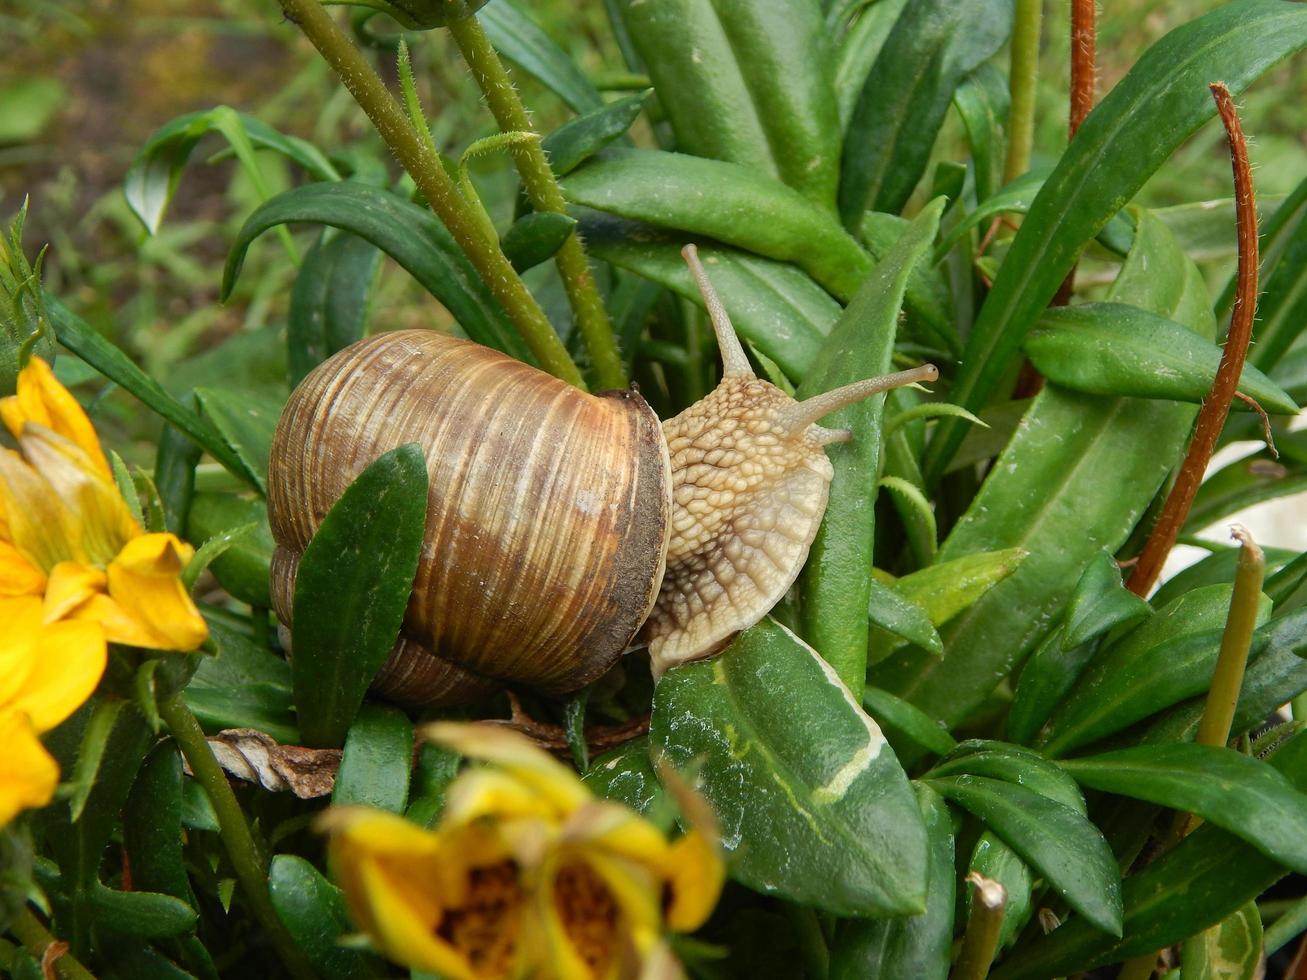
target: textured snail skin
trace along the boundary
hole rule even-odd
[[[790,588],[803,566],[825,510],[833,469],[823,449],[830,433],[807,423],[790,431],[782,421],[785,410],[796,403],[775,386],[753,377],[727,377],[711,394],[662,425],[671,458],[673,499],[667,568],[658,599],[640,637],[648,643],[655,674],[677,664],[710,654],[737,632],[759,621]]]
[[[483,696],[508,681],[554,695],[575,690],[595,679],[615,662],[649,612],[664,572],[671,473],[657,417],[634,391],[594,397],[488,348],[427,330],[379,334],[344,349],[314,370],[293,393],[274,436],[269,477],[269,518],[278,545],[272,575],[274,606],[283,622],[290,623],[297,561],[330,507],[366,466],[387,450],[415,441],[426,455],[430,483],[425,541],[401,638],[374,689],[409,704],[455,703]]]

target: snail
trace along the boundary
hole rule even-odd
[[[373,335],[338,352],[311,372],[294,391],[275,429],[268,481],[269,520],[277,545],[271,571],[274,611],[289,626],[297,562],[328,510],[358,474],[381,454],[405,443],[419,443],[428,461],[429,491],[425,539],[401,636],[373,685],[374,694],[414,706],[468,702],[512,684],[559,696],[599,678],[631,644],[648,646],[655,677],[674,665],[712,654],[767,613],[797,578],[823,516],[833,469],[824,446],[852,438],[850,431],[820,427],[817,420],[841,407],[887,389],[938,377],[933,365],[858,382],[799,402],[755,375],[692,244],[683,249],[717,336],[724,371],[718,388],[663,424],[635,389],[591,395],[487,347],[432,331],[410,330]]]

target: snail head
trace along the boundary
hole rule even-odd
[[[833,470],[824,447],[853,438],[850,430],[825,428],[817,421],[838,409],[889,389],[938,378],[933,364],[857,382],[799,401],[756,376],[692,243],[681,251],[697,282],[716,334],[723,365],[722,380],[714,392],[662,424],[671,463],[672,495],[666,570],[655,606],[643,629],[656,676],[670,667],[714,653],[736,633],[760,620],[790,588],[803,566],[824,514]]]

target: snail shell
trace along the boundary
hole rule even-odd
[[[670,467],[657,416],[635,391],[594,397],[518,361],[470,342],[423,330],[379,334],[349,347],[315,369],[295,391],[275,431],[269,480],[269,517],[278,545],[273,561],[272,588],[277,615],[289,624],[297,561],[330,507],[359,473],[378,456],[405,443],[417,442],[427,458],[429,482],[426,534],[401,641],[377,682],[379,692],[409,703],[463,700],[512,681],[552,694],[583,687],[611,666],[651,610],[663,574],[670,495]]]
[[[815,424],[826,414],[877,392],[937,376],[933,365],[857,383],[799,402],[756,376],[691,245],[684,252],[704,296],[723,358],[723,380],[711,394],[663,424],[634,390],[592,396],[493,350],[426,330],[376,335],[342,350],[310,373],[292,395],[274,435],[269,475],[269,519],[277,545],[272,564],[272,601],[282,623],[290,624],[298,560],[331,506],[361,471],[385,451],[416,441],[425,454],[430,479],[425,540],[400,638],[372,688],[380,695],[413,705],[465,703],[512,683],[555,695],[577,690],[609,669],[639,631],[657,676],[670,666],[710,654],[766,614],[796,579],[821,522],[833,470],[823,447],[852,435]]]

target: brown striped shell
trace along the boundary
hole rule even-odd
[[[426,454],[430,481],[425,542],[401,636],[372,687],[377,694],[413,705],[452,704],[480,698],[509,683],[556,695],[576,690],[608,670],[636,635],[648,646],[655,677],[671,666],[711,654],[766,614],[795,581],[821,523],[833,470],[824,447],[851,438],[849,431],[824,429],[816,421],[842,406],[890,388],[936,377],[933,365],[852,384],[799,402],[755,375],[692,245],[684,250],[715,328],[723,363],[723,382],[709,395],[663,425],[635,391],[590,395],[495,351],[430,331],[400,331],[362,340],[322,363],[293,392],[274,436],[269,475],[269,518],[278,545],[272,563],[272,595],[277,615],[289,625],[298,560],[329,509],[362,470],[385,451],[416,441]]]
[[[276,430],[269,474],[269,516],[277,547],[271,577],[277,616],[289,624],[297,561],[328,510],[358,474],[383,452],[416,441],[426,454],[430,482],[425,542],[400,641],[373,689],[405,704],[455,703],[489,693],[507,681],[555,694],[576,690],[612,666],[650,611],[664,570],[670,488],[667,453],[656,416],[634,391],[594,397],[490,349],[430,331],[404,331],[373,336],[340,352],[314,370],[293,393]]]

